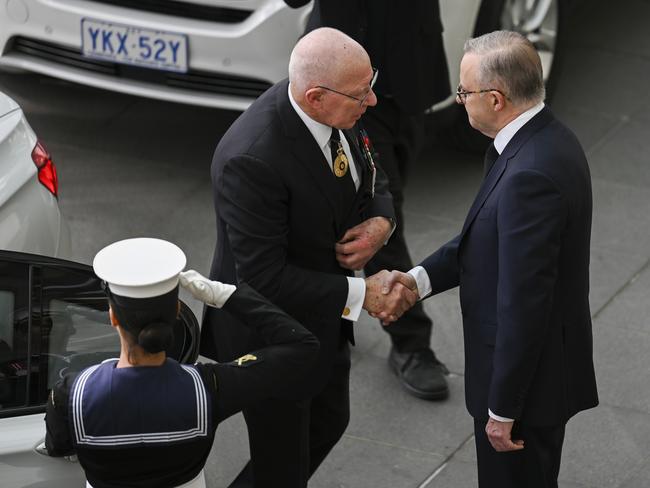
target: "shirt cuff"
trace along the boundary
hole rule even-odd
[[[425,269],[421,266],[416,266],[407,273],[413,276],[416,282],[419,296],[421,300],[431,294],[432,290],[431,282],[427,273]]]
[[[363,304],[365,298],[366,288],[365,280],[363,278],[351,277],[346,277],[348,281],[348,294],[346,304],[342,312],[341,318],[353,321],[357,321],[360,315]]]
[[[489,417],[497,421],[502,422],[514,422],[514,419],[512,419],[504,417],[499,416],[495,414],[489,409],[488,408],[488,413]]]

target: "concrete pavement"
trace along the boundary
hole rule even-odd
[[[650,349],[650,136],[650,35],[647,28],[650,6],[647,0],[631,0],[616,5],[599,0],[585,2],[570,20],[559,87],[551,106],[557,115],[575,130],[587,153],[592,170],[594,194],[591,279],[595,358],[601,401],[599,408],[578,415],[568,425],[560,482],[561,488],[647,488],[650,484],[650,370],[646,358]],[[188,253],[190,267],[208,272],[215,236],[209,173],[210,156],[220,135],[237,114],[162,103],[95,90],[40,77],[1,75],[0,87],[21,102],[29,120],[55,156],[61,181],[60,204],[72,227],[75,259],[89,263],[97,250],[116,239],[145,235],[164,237],[177,243]],[[433,347],[450,369],[451,398],[441,404],[418,400],[405,393],[387,367],[388,336],[366,315],[356,326],[358,346],[354,349],[351,382],[352,419],[347,432],[309,484],[312,488],[476,487],[475,462],[471,417],[465,412],[463,393],[463,354],[458,295],[455,290],[425,301],[435,324]],[[481,180],[480,158],[436,146],[424,152],[407,186],[406,231],[415,262],[457,233]],[[226,486],[247,459],[247,440],[242,418],[238,414],[220,427],[207,471],[210,487]]]

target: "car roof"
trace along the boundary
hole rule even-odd
[[[19,105],[12,99],[7,95],[0,91],[0,118],[8,113],[19,109]]]

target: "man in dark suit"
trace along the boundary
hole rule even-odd
[[[465,385],[467,409],[474,418],[480,488],[556,488],[566,421],[577,412],[597,406],[598,401],[592,354],[592,332],[588,294],[592,200],[590,174],[585,155],[573,132],[560,123],[543,103],[544,89],[540,59],[532,44],[517,33],[499,31],[467,41],[461,65],[457,101],[465,106],[471,126],[495,140],[486,154],[486,176],[468,214],[460,234],[409,272],[422,298],[459,285],[465,344]]]
[[[243,411],[249,432],[251,461],[231,485],[261,488],[302,488],[344,432],[349,418],[349,343],[353,343],[353,324],[362,308],[374,313],[387,306],[395,318],[416,301],[417,293],[402,286],[387,299],[379,290],[380,277],[355,278],[351,269],[361,269],[390,236],[393,229],[394,214],[386,179],[373,163],[366,138],[355,123],[376,100],[372,87],[377,75],[364,48],[344,34],[334,29],[317,29],[300,40],[291,54],[288,79],[273,86],[236,120],[219,143],[214,155],[212,170],[218,237],[210,278],[231,284],[244,280],[308,328],[320,341],[319,355],[305,382],[292,392],[295,401],[273,400]],[[221,361],[234,360],[261,342],[224,310],[209,308],[204,321],[201,340],[201,353]],[[287,388],[277,384],[278,392]]]
[[[377,106],[369,107],[362,120],[372,140],[378,163],[387,175],[396,217],[397,227],[389,243],[378,252],[365,268],[366,275],[372,275],[383,269],[409,270],[413,266],[404,235],[403,200],[408,169],[418,155],[424,133],[424,111],[450,95],[449,77],[444,48],[438,0],[414,0],[407,2],[396,0],[315,0],[306,31],[323,26],[332,27],[345,32],[365,47],[373,64],[381,74],[374,89],[377,96]],[[448,397],[447,369],[437,358],[431,347],[432,322],[419,302],[391,326],[383,329],[390,335],[393,346],[389,356],[389,364],[407,391],[421,399],[440,400]],[[307,0],[285,0],[292,7],[306,5]]]

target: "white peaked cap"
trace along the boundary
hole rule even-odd
[[[162,295],[171,291],[177,286],[179,279],[179,274],[186,266],[186,257],[182,250],[174,244],[164,240],[152,238],[133,238],[116,242],[107,246],[98,252],[93,261],[93,267],[97,276],[107,282],[112,293],[121,296],[133,298],[149,298]]]

